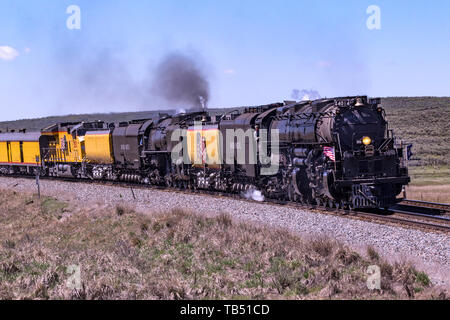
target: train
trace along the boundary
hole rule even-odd
[[[183,189],[217,191],[223,193],[248,193],[257,190],[266,198],[284,200],[333,208],[360,209],[387,208],[399,202],[402,190],[410,181],[403,146],[396,141],[393,131],[389,126],[380,99],[363,96],[354,96],[302,101],[288,101],[227,111],[219,115],[203,110],[174,114],[162,114],[153,118],[114,123],[97,122],[74,122],[58,123],[44,128],[39,132],[12,132],[0,133],[0,175],[32,175],[108,181],[119,181]]]

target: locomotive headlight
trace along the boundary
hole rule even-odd
[[[365,146],[366,144],[366,146],[371,144],[372,143],[372,139],[370,137],[366,136],[362,138],[362,141]]]

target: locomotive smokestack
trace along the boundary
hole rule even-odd
[[[361,98],[357,98],[356,100],[355,107],[365,106],[364,105],[363,100]]]

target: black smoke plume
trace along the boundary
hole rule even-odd
[[[209,99],[210,89],[209,83],[199,64],[198,60],[188,55],[180,53],[171,53],[163,58],[163,59],[157,67],[155,72],[152,93],[164,99],[168,102],[184,107],[185,106],[192,109],[201,109],[206,108]]]
[[[141,66],[147,70],[141,78],[135,76],[130,68],[130,62],[110,48],[91,48],[69,44],[56,50],[55,57],[60,66],[58,70],[61,92],[54,113],[115,112],[126,112],[140,110],[171,108],[182,110],[197,110],[206,107],[209,97],[209,83],[201,67],[203,65],[199,54],[187,53],[178,51],[167,54],[153,67],[147,66]]]

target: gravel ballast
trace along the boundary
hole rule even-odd
[[[221,197],[150,189],[134,189],[135,200],[130,188],[93,184],[45,180],[41,180],[41,194],[64,200],[103,205],[128,204],[143,212],[158,212],[165,211],[175,208],[181,208],[205,215],[227,213],[236,218],[244,221],[261,223],[288,230],[303,236],[314,236],[321,235],[339,241],[360,252],[365,253],[367,246],[372,246],[384,257],[391,261],[400,260],[409,260],[428,273],[434,284],[450,287],[450,270],[449,266],[450,248],[450,236],[446,234],[429,232],[396,226],[387,225],[330,215],[294,208]],[[32,179],[17,179],[0,177],[0,188],[18,192],[37,193],[36,182]]]

